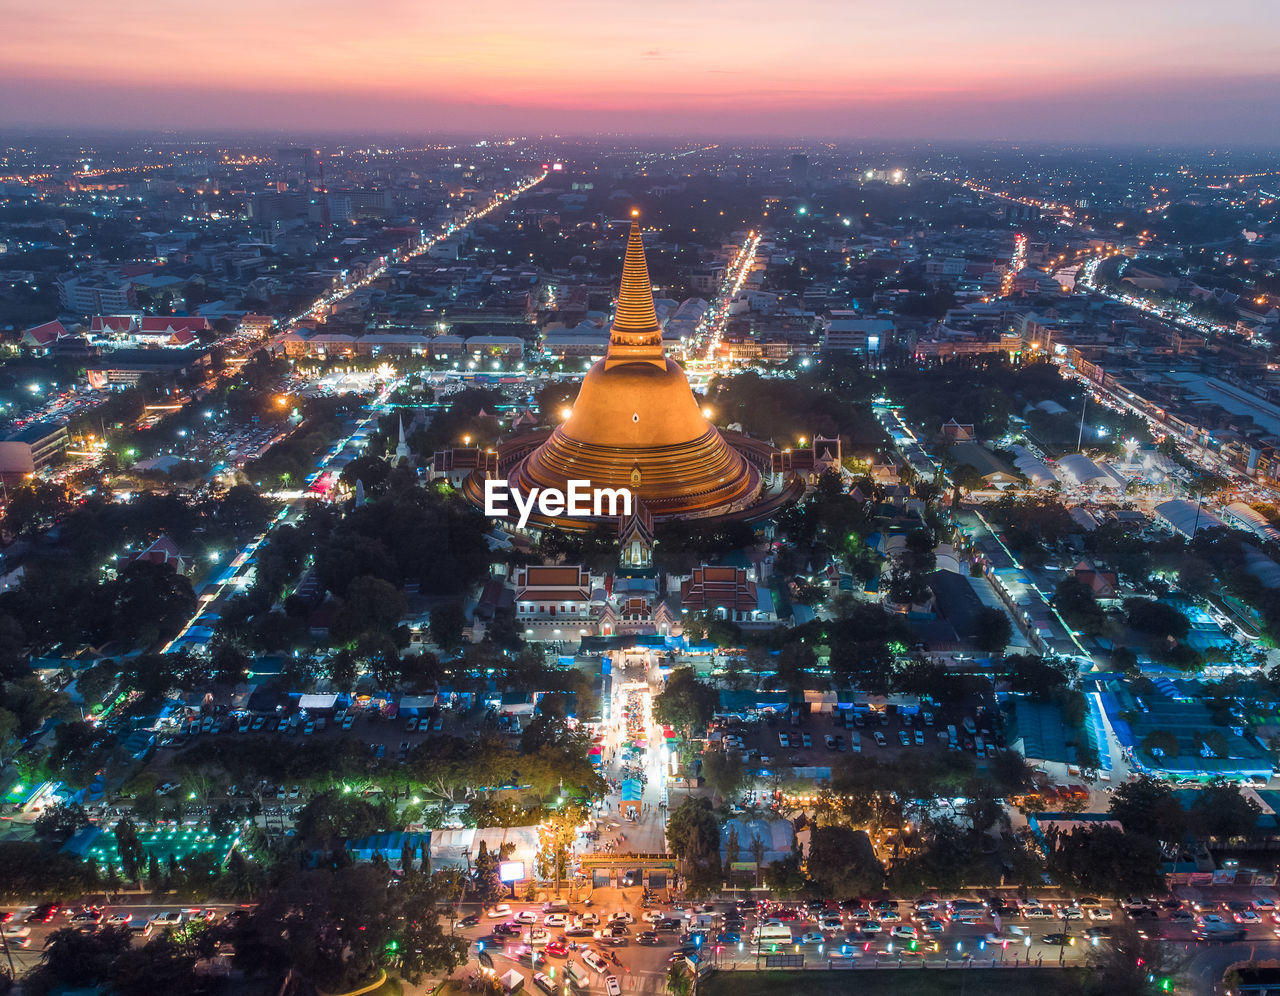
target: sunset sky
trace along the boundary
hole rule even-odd
[[[586,0],[434,2],[430,0],[218,0],[54,0],[45,4],[0,0],[0,125],[414,133],[429,130],[583,133],[596,130],[742,136],[1234,142],[1270,145],[1280,143],[1280,4],[1272,0],[1115,0],[1049,4],[863,0]]]

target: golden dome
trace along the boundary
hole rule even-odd
[[[760,474],[704,417],[681,367],[664,355],[638,223],[632,221],[608,354],[588,371],[569,416],[539,448],[518,463],[507,476],[513,486],[527,493],[531,487],[565,489],[567,480],[588,480],[592,488],[629,488],[659,517],[715,514],[746,503],[760,490]]]

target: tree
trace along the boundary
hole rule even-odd
[[[1150,599],[1134,597],[1126,599],[1123,604],[1129,625],[1136,630],[1156,638],[1182,640],[1187,636],[1191,624],[1183,613],[1169,605]]]
[[[1143,894],[1164,889],[1164,881],[1160,869],[1162,858],[1159,848],[1153,838],[1127,833],[1112,826],[1103,825],[1092,829],[1077,829],[1070,833],[1058,834],[1049,851],[1047,861],[1047,870],[1061,882],[1082,893],[1109,894]]]
[[[786,857],[770,862],[765,870],[765,880],[769,887],[776,893],[783,896],[792,895],[800,891],[805,886],[805,878],[802,868],[803,859],[797,842]]]
[[[702,733],[713,718],[718,701],[718,696],[714,688],[698,680],[693,669],[688,667],[674,669],[667,679],[663,691],[653,700],[653,714],[658,721],[672,727],[686,740]]]
[[[4,689],[5,707],[18,718],[18,735],[24,737],[30,735],[51,717],[68,717],[78,715],[70,704],[69,696],[47,685],[35,673],[8,683]]]
[[[1004,664],[1009,670],[1010,691],[1027,694],[1042,701],[1050,698],[1056,689],[1064,687],[1070,680],[1070,666],[1064,662],[1026,654],[1018,654],[1005,657]]]
[[[248,974],[278,981],[288,974],[307,986],[352,988],[376,976],[380,969],[396,968],[409,982],[418,983],[426,972],[450,972],[465,956],[466,940],[454,937],[441,927],[436,905],[444,898],[431,878],[416,874],[393,882],[384,867],[371,863],[293,873],[262,897],[258,905],[231,930],[237,965]]]
[[[202,957],[210,957],[216,949],[216,941],[204,923],[192,923],[176,930],[166,931],[141,947],[126,949],[113,963],[111,973],[111,991],[122,996],[150,996],[157,992],[191,992],[196,994],[209,991],[212,984],[208,977],[195,972],[196,961]]]
[[[1153,757],[1168,759],[1176,758],[1181,753],[1178,738],[1173,732],[1162,729],[1151,730],[1143,740],[1142,747]]]
[[[134,883],[138,882],[145,857],[145,852],[138,838],[135,825],[125,816],[118,821],[113,831],[116,841],[122,869],[125,879]]]
[[[1165,781],[1147,775],[1118,785],[1112,795],[1108,810],[1109,815],[1120,823],[1126,833],[1141,835],[1170,844],[1179,844],[1187,831],[1187,815],[1175,796],[1172,787]]]
[[[75,898],[98,887],[97,876],[92,866],[36,842],[10,840],[0,842],[0,898],[6,902],[29,902],[36,899],[65,900]]]
[[[1221,840],[1250,835],[1256,831],[1260,808],[1256,802],[1242,795],[1236,786],[1223,782],[1215,782],[1199,790],[1195,795],[1189,811],[1189,819],[1192,832],[1200,837]]]
[[[380,490],[390,476],[391,468],[389,463],[377,456],[366,454],[356,458],[344,467],[340,476],[342,483],[352,490],[358,481],[362,481],[366,494],[371,494]]]
[[[172,565],[137,560],[122,571],[115,581],[106,585],[105,596],[109,603],[111,624],[109,631],[100,631],[99,635],[113,638],[132,645],[149,645],[174,635],[190,617],[196,608],[196,598],[190,582],[185,576],[178,574]]]
[[[95,933],[82,933],[70,926],[53,931],[46,942],[39,967],[23,980],[25,991],[41,994],[72,988],[95,987],[110,980],[115,963],[131,947],[131,932],[126,928],[106,928]]]
[[[71,502],[66,486],[60,483],[37,480],[12,490],[5,508],[5,528],[12,533],[28,537],[51,525],[71,510]]]
[[[729,799],[736,795],[746,778],[746,771],[740,754],[734,751],[709,750],[702,753],[702,774],[708,785],[724,799]]]
[[[479,850],[473,864],[473,880],[478,899],[482,905],[489,905],[495,902],[505,893],[506,889],[499,876],[499,867],[504,857],[502,850],[489,850],[484,841],[481,841]]]
[[[866,895],[879,891],[884,883],[884,867],[876,857],[868,833],[839,824],[812,828],[807,867],[808,875],[824,898],[840,898]]]
[[[669,816],[667,828],[667,840],[670,848],[681,860],[690,890],[700,891],[713,885],[718,881],[720,873],[720,830],[709,800],[704,797],[691,797],[684,800]]]
[[[686,967],[677,962],[669,965],[665,980],[665,987],[670,996],[689,996],[693,991],[693,981]]]
[[[80,829],[89,825],[89,819],[82,806],[76,803],[59,803],[48,808],[36,819],[33,828],[37,836],[45,839],[64,842]]]
[[[1052,602],[1062,617],[1072,628],[1088,635],[1096,635],[1101,632],[1105,624],[1105,614],[1091,590],[1073,576],[1069,576],[1057,585]]]
[[[337,643],[351,643],[363,637],[390,636],[405,613],[404,597],[397,587],[389,582],[373,576],[362,576],[354,579],[347,588],[346,596],[331,625],[330,634]]]
[[[984,606],[974,616],[974,645],[981,651],[991,654],[1001,654],[1012,638],[1013,632],[1012,625],[1006,613],[998,607]]]
[[[19,731],[22,726],[17,715],[0,706],[0,766],[6,766],[22,746],[22,736]]]
[[[555,895],[559,896],[562,875],[569,866],[570,852],[577,835],[577,831],[587,817],[586,807],[576,804],[569,804],[560,810],[545,815],[538,827],[539,849],[537,855],[538,873],[543,878],[554,877]]]
[[[395,826],[393,808],[389,800],[378,796],[375,801],[334,788],[311,797],[295,818],[295,828],[300,839],[309,840],[328,841],[334,838],[357,839],[373,834],[387,832]]]
[[[436,607],[430,614],[429,630],[432,641],[447,654],[455,654],[462,647],[464,632],[467,621],[464,609],[459,603],[450,602]]]

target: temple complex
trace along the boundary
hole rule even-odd
[[[568,417],[551,432],[515,436],[499,448],[498,471],[514,490],[567,489],[569,480],[587,480],[592,488],[627,488],[654,519],[721,517],[761,518],[791,496],[793,482],[772,472],[773,447],[759,441],[722,434],[705,416],[681,367],[665,355],[640,230],[633,213],[624,259],[622,276],[607,353],[588,370]],[[477,473],[466,483],[466,493],[480,503],[484,477]],[[588,519],[555,519],[562,527],[583,528],[593,524]]]

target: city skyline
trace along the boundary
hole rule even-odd
[[[909,22],[893,9],[821,2],[780,9],[767,4],[703,4],[695,12],[669,1],[605,15],[589,4],[558,2],[530,12],[506,2],[439,12],[393,3],[380,18],[351,23],[345,8],[280,3],[265,11],[237,1],[215,23],[178,10],[156,20],[137,0],[104,11],[75,0],[53,11],[9,10],[0,51],[0,126],[29,128],[234,129],[241,131],[416,131],[619,132],[825,138],[1275,144],[1265,125],[1280,113],[1273,36],[1280,14],[1263,3],[1247,2],[1207,15],[1199,4],[1084,5],[1070,21],[1053,10],[1028,10],[996,23],[928,2]],[[180,73],[169,58],[145,58],[144,51],[182,52]]]
[[[872,972],[875,991],[1160,996],[1275,988],[1280,938],[1280,15],[1278,0],[972,5],[854,0],[340,4],[334,0],[0,3],[0,787],[0,992],[218,996],[493,992],[555,996],[780,996]]]

